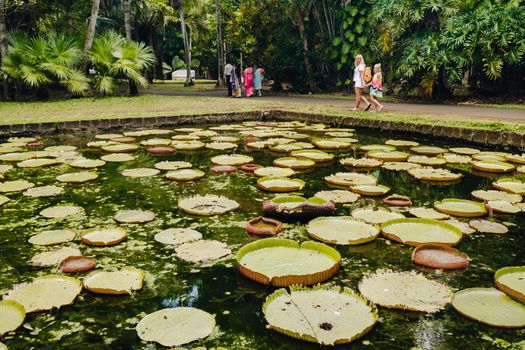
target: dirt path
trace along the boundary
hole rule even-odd
[[[399,103],[385,103],[385,111],[423,115],[436,115],[445,116],[456,119],[468,119],[476,121],[485,121],[521,123],[525,123],[525,109],[495,108],[491,107],[435,104]],[[284,103],[290,102],[312,104],[322,104],[347,110],[353,108],[353,99],[301,96],[271,95],[262,97],[266,101]],[[155,90],[151,89],[144,92],[158,95],[179,96],[204,96],[221,98],[226,98],[223,91],[175,91]]]

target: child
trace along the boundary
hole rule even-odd
[[[371,82],[368,84],[370,87],[370,97],[371,101],[374,105],[376,112],[380,112],[384,107],[383,105],[379,103],[378,98],[383,98],[382,89],[382,82],[381,65],[382,64],[378,63],[374,65],[374,75]]]

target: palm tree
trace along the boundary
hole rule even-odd
[[[183,0],[171,0],[171,6],[179,13],[179,17],[181,25],[185,55],[186,71],[186,77],[185,86],[193,86],[194,84],[191,75],[191,48],[188,34],[186,26],[184,11],[183,4]]]
[[[96,26],[97,19],[100,5],[100,0],[93,0],[92,5],[91,17],[89,21],[87,34],[82,59],[82,67],[85,71],[87,69],[89,52],[92,46],[94,38]]]

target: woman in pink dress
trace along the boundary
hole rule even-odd
[[[245,91],[246,97],[251,97],[253,94],[253,69],[252,67],[248,67],[244,70],[243,75],[243,76]]]

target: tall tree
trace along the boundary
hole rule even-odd
[[[218,76],[217,87],[224,87],[224,73],[225,61],[224,46],[222,32],[221,13],[221,9],[220,0],[215,0],[215,7],[217,27],[217,40],[216,38],[217,46],[218,70]]]
[[[122,6],[124,15],[124,19],[126,38],[129,41],[133,40],[132,39],[132,34],[131,17],[130,4],[130,0],[122,0]]]
[[[100,0],[93,0],[92,5],[91,17],[90,17],[86,39],[82,57],[82,66],[83,70],[87,70],[88,60],[88,55],[93,43],[96,28],[96,24],[98,16],[100,5]]]
[[[185,86],[193,86],[194,84],[191,75],[191,49],[189,37],[187,30],[183,5],[183,0],[171,0],[171,4],[174,9],[179,12],[179,19],[181,24],[181,28],[183,39],[185,55],[186,73],[186,77]]]
[[[68,34],[72,34],[73,32],[73,18],[72,14],[73,0],[65,0],[66,23],[66,26]]]
[[[4,0],[0,0],[0,57],[0,68],[7,55],[8,51],[8,43],[6,23],[5,10],[5,4]],[[8,94],[7,83],[4,79],[3,84],[3,94],[5,99],[8,99]]]

